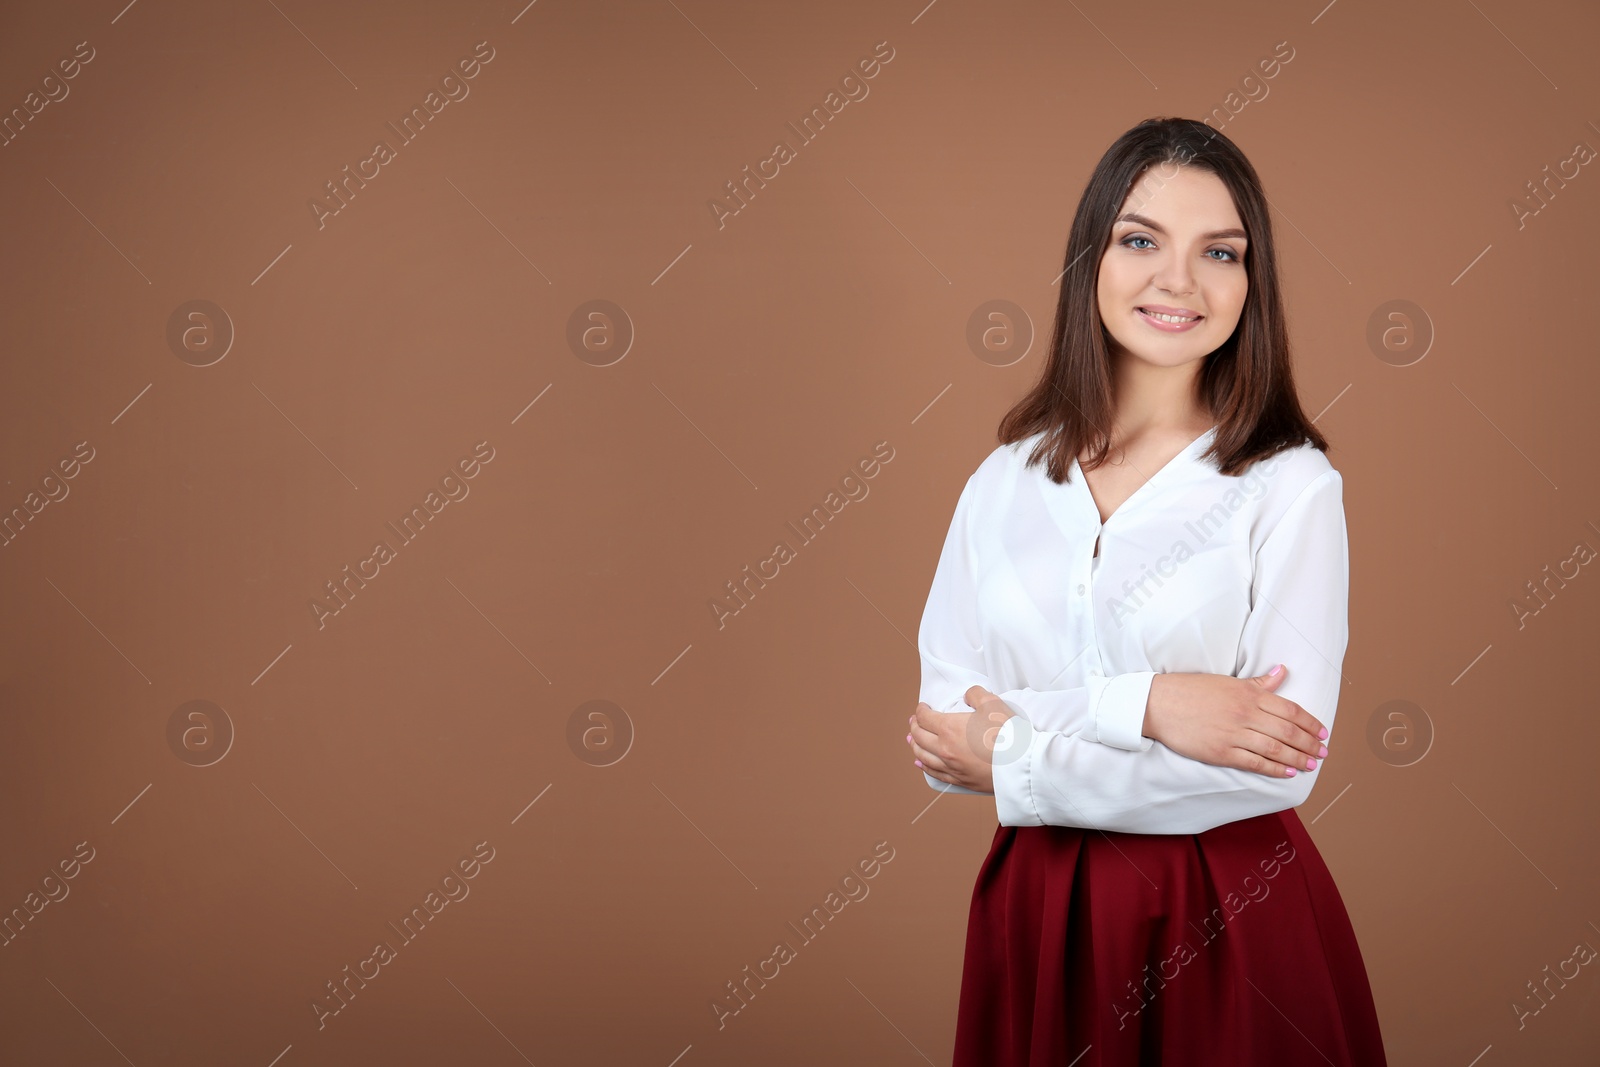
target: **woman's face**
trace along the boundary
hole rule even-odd
[[[1211,172],[1194,166],[1167,167],[1150,169],[1121,208],[1099,268],[1097,290],[1099,313],[1111,337],[1113,355],[1170,367],[1202,359],[1228,339],[1238,323],[1248,288],[1244,227],[1224,183]],[[1152,315],[1163,312],[1189,321],[1175,322]]]

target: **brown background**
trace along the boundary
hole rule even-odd
[[[1587,5],[1419,4],[832,4],[633,3],[8,4],[0,37],[0,109],[20,107],[82,40],[95,56],[0,152],[6,353],[0,403],[5,511],[22,505],[84,440],[94,456],[0,553],[5,808],[0,910],[19,909],[81,841],[94,857],[0,952],[5,1063],[948,1064],[969,892],[995,826],[992,801],[933,795],[908,760],[902,728],[917,693],[916,625],[959,488],[994,443],[995,422],[1039,371],[1070,214],[1093,163],[1120,132],[1149,115],[1217,116],[1264,176],[1283,253],[1301,391],[1344,475],[1352,554],[1351,640],[1332,758],[1302,812],[1339,883],[1362,944],[1394,1065],[1592,1063],[1600,980],[1588,966],[1520,1030],[1512,1004],[1581,944],[1599,946],[1593,669],[1600,582],[1586,566],[1520,624],[1514,605],[1545,569],[1600,545],[1595,304],[1600,177],[1585,167],[1519,227],[1514,202],[1583,144],[1600,145],[1595,11]],[[495,50],[469,87],[320,230],[308,204],[482,40]],[[895,851],[869,888],[720,1031],[710,1005],[882,840]],[[495,451],[455,501],[321,629],[309,605],[481,440]],[[483,840],[495,853],[453,902],[320,1032],[312,1001]],[[720,629],[711,605],[881,440],[895,451],[869,489]],[[721,229],[708,205],[883,40],[895,51],[855,101]],[[1038,336],[1024,359],[969,348],[968,318],[997,298],[1020,305]],[[168,342],[168,320],[193,299],[219,306],[235,335],[217,363]],[[621,308],[632,344],[620,362],[568,344],[569,322],[593,299]],[[1420,358],[1368,344],[1369,322],[1390,300],[1410,300]],[[1227,98],[1285,40],[1295,53],[1235,116]],[[174,713],[194,699],[222,709],[185,742],[168,740]],[[584,747],[568,727],[594,699],[619,708]],[[1416,706],[1387,742],[1368,742],[1368,726],[1396,699]]]

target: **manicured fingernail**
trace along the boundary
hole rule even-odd
[[[1316,760],[1308,758],[1307,769],[1314,770],[1317,765]]]
[[[911,733],[906,735],[906,739],[909,743],[910,742],[912,741],[912,737]]]
[[[1327,739],[1329,735],[1329,731],[1326,727],[1322,727],[1319,731],[1318,735],[1320,739]]]
[[[918,761],[914,761],[915,766],[919,767],[920,769],[923,765],[921,761],[917,760]]]
[[[1286,768],[1286,776],[1291,777],[1296,775],[1297,771],[1293,768]]]
[[[1319,757],[1324,758],[1327,756],[1328,752],[1327,745],[1322,745],[1324,746],[1320,746]]]
[[[1270,677],[1275,677],[1281,673],[1283,669],[1283,665],[1279,664],[1270,671],[1268,672]]]

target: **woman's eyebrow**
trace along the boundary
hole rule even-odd
[[[1133,223],[1141,225],[1166,235],[1166,230],[1153,220],[1147,217],[1133,213],[1128,213],[1119,217],[1116,221]],[[1240,229],[1228,229],[1208,233],[1201,236],[1206,239],[1218,239],[1227,238],[1248,239],[1246,232]]]

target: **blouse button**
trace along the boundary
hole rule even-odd
[[[1079,584],[1077,587],[1077,595],[1081,597],[1085,595],[1086,589],[1085,584]]]

